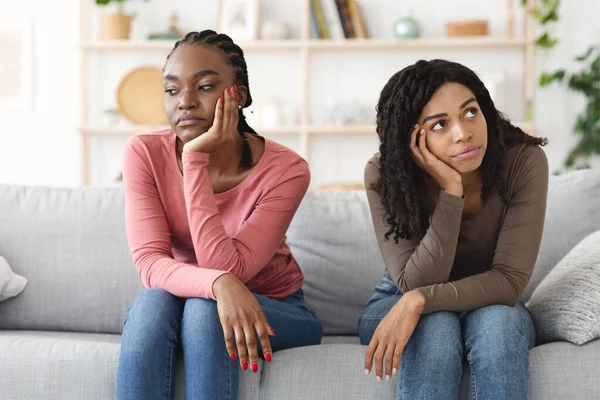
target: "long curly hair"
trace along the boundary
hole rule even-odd
[[[384,237],[388,239],[393,233],[396,244],[400,238],[406,239],[427,229],[429,215],[424,215],[419,199],[417,188],[425,173],[415,162],[411,156],[410,143],[411,127],[415,125],[423,109],[437,90],[445,83],[452,82],[464,85],[473,92],[487,122],[488,144],[480,169],[482,180],[481,198],[484,204],[495,188],[505,203],[502,173],[504,166],[504,157],[506,150],[516,144],[523,143],[542,146],[547,143],[546,139],[530,136],[517,127],[511,124],[507,117],[496,109],[488,91],[477,75],[470,69],[460,64],[444,60],[436,59],[429,61],[421,60],[414,64],[405,68],[393,75],[382,90],[377,106],[377,131],[380,141],[380,179],[372,187],[380,196],[387,215],[387,222],[391,227]]]
[[[242,108],[238,110],[239,121],[238,122],[238,132],[245,139],[244,133],[246,132],[257,135],[256,131],[247,123],[245,116],[242,109],[248,107],[252,104],[252,98],[249,85],[248,70],[243,51],[228,35],[218,33],[213,30],[204,30],[200,32],[189,32],[180,40],[176,42],[173,48],[167,57],[167,61],[175,50],[183,44],[199,44],[220,50],[225,57],[227,61],[233,68],[235,72],[235,84],[246,86],[247,92],[247,99]],[[244,140],[243,150],[240,165],[241,168],[250,168],[252,164],[252,156],[250,147],[246,140]]]

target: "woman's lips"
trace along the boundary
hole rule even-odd
[[[454,158],[462,160],[469,159],[474,157],[478,155],[481,150],[481,146],[474,146],[471,148],[467,149],[467,151],[463,152],[460,154],[454,156]]]
[[[195,118],[188,118],[182,119],[178,122],[177,126],[182,127],[194,125],[200,122],[201,120],[197,118],[193,117]]]

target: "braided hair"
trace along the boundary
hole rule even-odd
[[[235,84],[245,86],[247,90],[247,98],[245,103],[242,108],[249,107],[252,103],[252,97],[250,91],[247,66],[244,56],[243,50],[237,45],[233,41],[227,34],[219,34],[212,30],[204,30],[200,32],[190,32],[185,35],[184,38],[176,42],[173,49],[167,57],[167,61],[175,50],[183,44],[199,44],[216,49],[220,50],[227,60],[228,64],[232,66],[235,72]],[[244,140],[243,143],[242,156],[239,168],[249,169],[252,165],[252,156],[251,149],[244,133],[248,132],[252,134],[257,135],[256,131],[248,125],[242,109],[238,109],[238,115],[239,119],[237,128],[238,132]]]
[[[377,106],[377,132],[380,142],[380,179],[371,187],[380,195],[390,229],[385,235],[386,240],[393,234],[395,242],[425,231],[428,226],[429,215],[425,215],[419,201],[417,185],[424,177],[425,172],[416,164],[411,155],[410,146],[410,133],[422,111],[433,95],[444,83],[452,82],[464,85],[473,92],[487,122],[488,146],[480,168],[482,182],[481,199],[484,204],[495,188],[504,202],[508,203],[504,192],[502,174],[506,149],[516,144],[545,145],[547,141],[543,138],[532,137],[510,123],[509,119],[496,109],[488,91],[480,79],[472,70],[458,63],[436,59],[429,61],[421,60],[393,75],[382,90]]]

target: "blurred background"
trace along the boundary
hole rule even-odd
[[[230,34],[245,51],[254,105],[245,111],[250,124],[262,135],[293,148],[310,162],[314,186],[325,187],[361,185],[364,164],[379,147],[375,129],[375,106],[382,87],[395,72],[420,59],[445,58],[465,64],[478,73],[490,91],[498,108],[530,134],[547,137],[550,143],[546,148],[552,173],[575,168],[600,167],[600,0],[243,0],[82,0],[3,2],[0,29],[0,182],[52,186],[104,185],[118,184],[123,145],[132,134],[165,126],[161,70],[175,41],[188,31],[211,28]]]

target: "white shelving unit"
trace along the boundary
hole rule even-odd
[[[323,126],[310,124],[309,105],[310,96],[309,92],[310,66],[311,56],[320,52],[385,51],[420,49],[477,49],[514,48],[523,52],[523,66],[524,78],[523,115],[527,115],[527,111],[533,102],[535,85],[533,19],[528,12],[524,20],[523,37],[514,35],[514,4],[516,0],[506,0],[508,36],[504,37],[488,36],[456,38],[425,38],[405,40],[380,39],[328,40],[311,39],[310,34],[310,0],[302,0],[300,39],[271,41],[259,40],[237,42],[245,52],[258,51],[262,52],[295,51],[299,53],[301,66],[301,105],[298,125],[266,129],[256,128],[262,134],[295,135],[299,138],[300,154],[310,162],[309,146],[313,137],[327,135],[375,135],[375,125],[346,126],[336,125]],[[81,33],[80,38],[81,60],[81,110],[80,129],[82,141],[82,184],[86,185],[90,183],[90,157],[89,138],[116,137],[126,137],[139,132],[162,128],[158,126],[140,126],[125,127],[91,126],[89,120],[89,103],[87,87],[88,77],[88,57],[92,54],[98,54],[104,52],[170,52],[175,41],[146,41],[134,40],[96,41],[92,40],[89,24],[83,22],[90,21],[93,4],[92,0],[81,0]],[[515,123],[530,134],[536,133],[533,121],[524,121]],[[533,1],[529,1],[529,7],[533,7]],[[368,8],[368,2],[364,2],[363,6]]]

